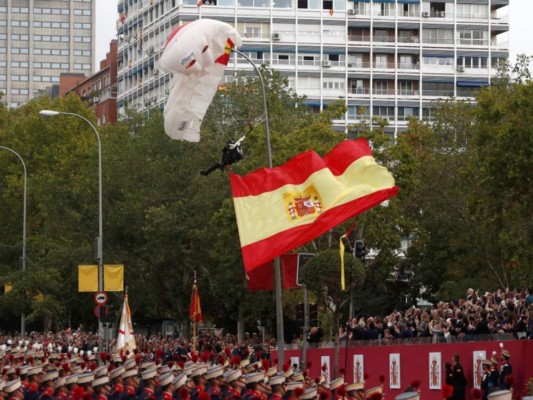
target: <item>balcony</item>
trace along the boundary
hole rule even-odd
[[[418,45],[420,42],[420,38],[417,36],[412,36],[408,37],[398,37],[397,41],[400,43],[407,44],[414,44]]]
[[[418,70],[420,69],[420,65],[417,63],[398,63],[398,69],[403,70]]]
[[[348,41],[351,42],[359,42],[367,44],[370,42],[370,36],[368,35],[348,35]]]
[[[420,95],[420,91],[417,89],[398,89],[398,95],[403,96],[418,96]]]
[[[369,69],[370,67],[370,62],[354,61],[348,61],[347,65],[348,69]]]
[[[385,43],[394,44],[396,41],[394,37],[384,36],[379,35],[375,35],[373,38],[374,43]]]
[[[454,16],[453,13],[449,12],[441,11],[432,11],[430,12],[423,12],[422,15],[423,18],[439,19],[443,19],[452,20]]]
[[[457,14],[457,20],[467,20],[469,21],[474,20],[487,21],[489,17],[487,13],[470,13],[468,14]]]
[[[378,18],[381,17],[386,17],[393,18],[397,15],[396,14],[394,10],[376,10],[373,15]]]
[[[491,42],[491,46],[493,49],[504,50],[509,50],[509,41],[499,42],[495,40],[492,40]]]
[[[457,44],[459,45],[474,46],[488,46],[488,40],[486,39],[474,39],[470,38],[468,39],[462,38],[457,40]]]
[[[244,40],[249,40],[253,41],[260,40],[266,40],[264,41],[270,40],[270,39],[272,35],[268,33],[252,32],[239,32],[239,33]]]
[[[373,93],[374,95],[383,96],[394,96],[395,94],[395,90],[392,88],[375,88],[373,89]]]
[[[448,45],[452,45],[454,44],[454,40],[451,38],[423,38],[422,42],[425,44],[429,44]]]
[[[367,88],[362,87],[364,88],[348,88],[348,94],[353,95],[368,95],[370,94],[370,90],[371,89]]]
[[[453,97],[454,95],[454,91],[452,90],[423,90],[422,94],[424,95],[422,96],[435,97]]]
[[[395,64],[392,62],[375,61],[373,68],[376,69],[380,69],[384,70],[395,69]]]
[[[419,18],[420,16],[420,11],[418,10],[412,10],[408,11],[398,10],[398,17],[401,18]]]

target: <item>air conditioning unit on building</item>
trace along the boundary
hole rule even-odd
[[[323,60],[322,62],[322,66],[325,67],[331,67],[331,65],[332,65],[330,60]]]
[[[281,38],[280,34],[276,32],[272,34],[272,39],[275,40],[280,40]]]
[[[430,16],[429,12],[423,12],[422,15],[422,17],[427,18]]]
[[[465,71],[464,66],[457,66],[457,72],[463,72]]]
[[[356,15],[356,10],[354,9],[349,9],[347,10],[348,14],[349,15]]]
[[[154,52],[154,47],[153,45],[151,46],[146,50],[146,54],[149,56],[153,55],[155,51]]]

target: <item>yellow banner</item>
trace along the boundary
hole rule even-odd
[[[94,292],[98,291],[98,265],[78,265],[78,280],[79,292]]]
[[[124,291],[124,265],[104,265],[104,291],[120,291],[120,292]]]

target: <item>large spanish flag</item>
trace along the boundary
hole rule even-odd
[[[390,172],[375,162],[370,147],[365,139],[353,140],[345,140],[338,145],[323,158],[313,151],[307,151],[296,156],[281,166],[273,168],[263,168],[242,177],[235,174],[230,176],[234,204],[239,232],[245,270],[250,271],[275,258],[308,242],[350,218],[365,211],[398,193],[398,189]]]

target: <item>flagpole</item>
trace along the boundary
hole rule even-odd
[[[284,350],[285,343],[284,338],[284,327],[283,320],[282,297],[281,272],[281,261],[279,256],[274,259],[274,282],[275,294],[276,316],[277,334],[278,374],[283,372],[282,368],[285,361]],[[272,155],[270,133],[266,93],[264,81],[261,73],[259,69],[256,65],[247,55],[235,48],[231,50],[240,55],[244,58],[251,64],[258,76],[261,86],[263,103],[264,121],[269,168],[273,168]]]
[[[194,306],[193,323],[193,328],[192,349],[193,353],[196,349],[196,335],[197,313],[197,301],[198,291],[196,283],[197,283],[196,276],[196,271],[194,271],[193,295]]]

